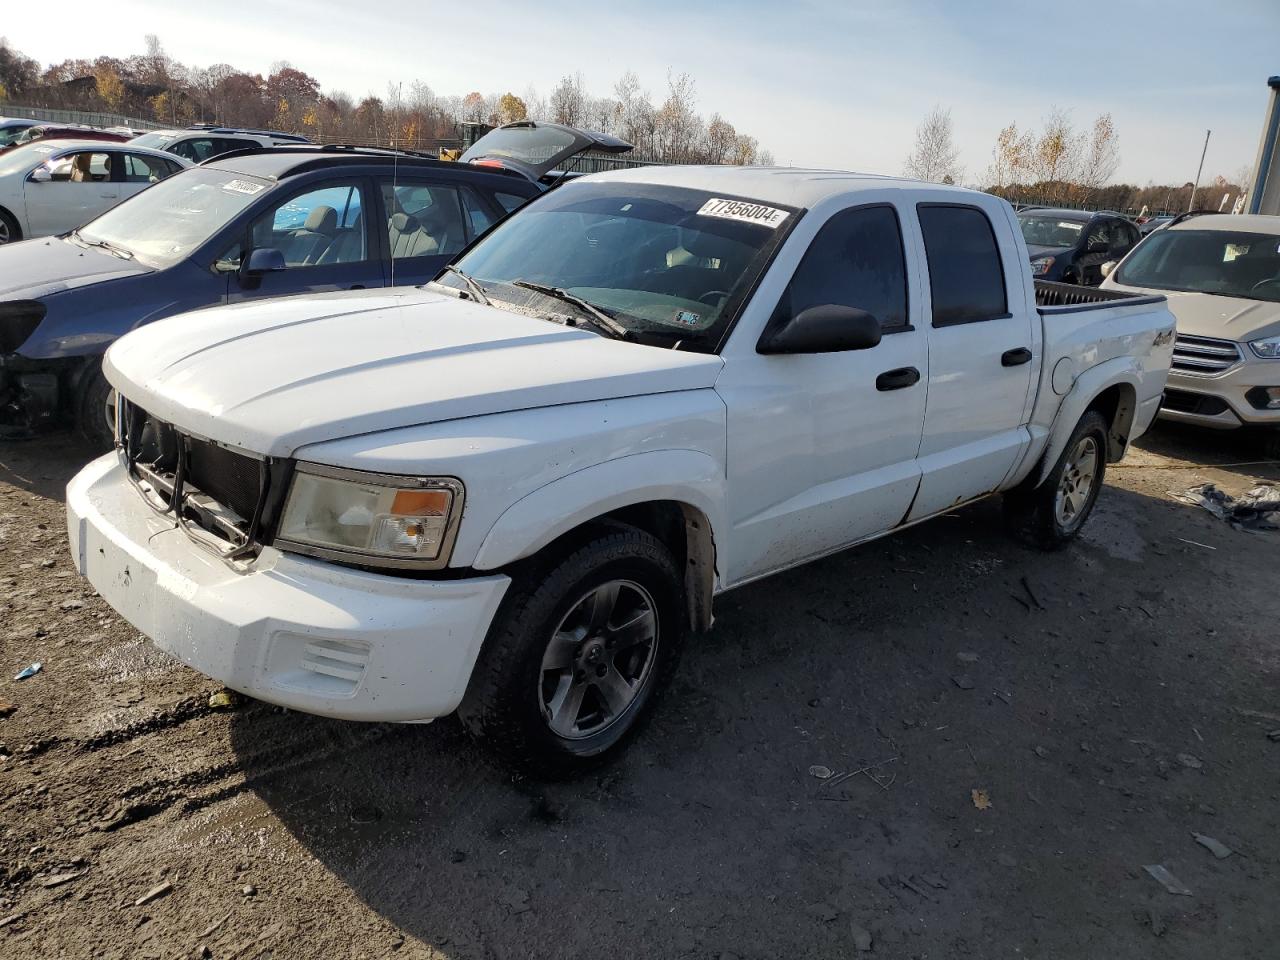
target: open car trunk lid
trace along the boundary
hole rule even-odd
[[[500,166],[514,170],[537,182],[563,162],[584,152],[591,150],[613,154],[620,154],[632,151],[633,145],[608,134],[581,130],[561,124],[527,121],[513,122],[494,129],[475,142],[459,159],[463,162]]]

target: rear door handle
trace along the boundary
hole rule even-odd
[[[1004,352],[1001,357],[1001,364],[1005,367],[1010,367],[1020,365],[1027,363],[1031,360],[1033,355],[1030,349],[1024,347],[1020,348],[1015,348]]]
[[[888,391],[910,387],[920,381],[920,373],[916,367],[905,367],[884,372],[876,378],[876,390],[881,391]]]

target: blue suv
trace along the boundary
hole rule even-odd
[[[539,185],[514,172],[369,152],[266,150],[214,160],[167,179],[67,235],[0,247],[0,436],[19,437],[69,418],[98,446],[110,445],[109,388],[100,371],[101,356],[116,338],[142,324],[195,308],[284,295],[426,282],[487,227],[540,192]]]
[[[71,421],[94,443],[105,448],[112,443],[111,391],[101,373],[101,358],[112,341],[142,324],[196,308],[285,295],[427,282],[490,225],[567,176],[556,167],[586,151],[626,153],[632,145],[609,136],[558,125],[523,121],[491,130],[454,163],[402,152],[342,146],[293,145],[228,153],[168,178],[66,235],[0,246],[0,438],[22,438],[59,422]]]

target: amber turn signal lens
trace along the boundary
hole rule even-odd
[[[447,490],[401,490],[396,493],[390,513],[400,516],[446,516],[449,510],[451,495]]]

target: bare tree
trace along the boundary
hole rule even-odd
[[[701,129],[702,121],[693,110],[696,100],[694,81],[686,72],[678,75],[668,74],[668,96],[655,117],[655,144],[659,158],[667,162],[682,163],[692,159]]]
[[[1111,179],[1119,165],[1119,141],[1111,115],[1107,112],[1096,119],[1083,149],[1077,181],[1081,199],[1087,201]]]
[[[914,149],[905,162],[905,171],[908,176],[928,182],[954,182],[962,178],[963,170],[958,161],[959,153],[953,142],[953,127],[950,112],[936,105],[917,128]]]
[[[549,107],[552,118],[555,122],[576,126],[583,123],[586,110],[586,96],[583,79],[580,72],[562,78],[550,95]]]
[[[737,139],[737,132],[733,126],[716,113],[711,118],[707,126],[706,135],[704,139],[706,160],[714,164],[722,164],[727,162],[734,153]]]

